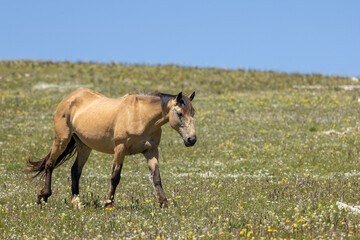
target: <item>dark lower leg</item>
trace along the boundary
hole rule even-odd
[[[51,190],[51,182],[52,172],[53,170],[51,165],[47,164],[45,166],[45,183],[44,187],[41,191],[41,193],[42,194],[38,195],[38,203],[39,205],[42,201],[47,202],[48,197],[50,197],[52,193]]]
[[[73,165],[71,169],[72,188],[72,195],[79,195],[79,181],[81,174],[81,170],[79,170],[78,161],[78,159],[77,158]]]
[[[168,207],[168,202],[166,198],[162,187],[160,173],[158,165],[156,165],[154,170],[152,171],[151,167],[150,170],[150,171],[152,174],[153,183],[158,196],[158,201],[160,204],[160,206]]]
[[[112,207],[114,201],[114,197],[117,185],[118,185],[120,181],[121,175],[122,164],[118,165],[115,165],[114,163],[111,176],[111,183],[110,190],[107,197],[107,201],[105,205],[105,207]]]

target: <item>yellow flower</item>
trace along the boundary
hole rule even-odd
[[[242,231],[241,230],[240,235],[243,235],[245,233]]]
[[[182,198],[180,197],[182,196],[177,196],[178,199]]]
[[[291,225],[295,228],[298,226],[295,224]]]
[[[251,224],[247,224],[247,226],[251,226]]]
[[[223,232],[221,232],[221,235],[225,233]]]
[[[289,221],[291,220],[286,220],[287,223],[291,222]]]

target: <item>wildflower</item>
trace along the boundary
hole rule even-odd
[[[295,224],[291,225],[295,228],[298,226]]]
[[[289,221],[291,220],[286,220],[287,223],[291,222]]]
[[[245,233],[242,231],[241,230],[240,235],[243,235]]]
[[[180,197],[182,196],[177,196],[178,199],[182,198]]]
[[[248,224],[246,225],[250,227],[251,225],[252,224]]]
[[[223,233],[225,232],[221,232],[221,235],[225,234]]]

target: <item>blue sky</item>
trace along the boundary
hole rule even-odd
[[[286,72],[317,73],[329,75],[360,76],[360,1],[307,0],[299,1],[281,0],[225,1],[186,1],[70,1],[66,0],[58,1],[23,1],[14,0],[0,2],[0,60],[25,59],[62,61],[84,61],[147,64],[174,64],[187,66],[255,69]]]

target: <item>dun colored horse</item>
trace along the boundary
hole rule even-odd
[[[114,154],[110,188],[106,202],[105,207],[112,207],[114,200],[115,190],[120,180],[123,163],[126,155],[141,153],[146,157],[155,190],[161,206],[168,206],[161,182],[158,157],[158,147],[161,136],[161,127],[167,123],[180,134],[186,147],[194,146],[196,139],[193,118],[195,112],[191,102],[195,95],[195,91],[190,97],[184,96],[181,92],[177,95],[157,93],[147,95],[129,94],[117,99],[108,98],[92,90],[81,88],[73,92],[62,100],[56,110],[54,118],[54,140],[51,151],[45,158],[39,161],[29,161],[30,168],[28,172],[36,174],[33,178],[41,174],[45,175],[45,184],[38,198],[38,203],[46,202],[51,194],[51,181],[53,169],[72,157],[77,151],[77,157],[71,169],[72,191],[72,205],[80,207],[79,190],[79,180],[84,165],[88,159],[92,149],[105,153]]]

